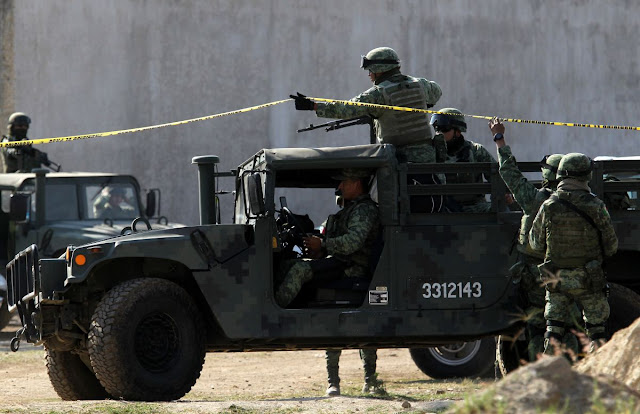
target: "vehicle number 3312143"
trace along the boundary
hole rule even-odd
[[[421,286],[423,291],[422,296],[427,299],[437,299],[441,298],[445,299],[466,298],[478,298],[482,296],[482,284],[479,282],[465,282],[467,283],[459,282],[445,282],[443,283],[425,283]]]

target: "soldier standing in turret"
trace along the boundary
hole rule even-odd
[[[432,130],[429,125],[427,113],[398,111],[394,110],[350,105],[342,103],[315,103],[299,93],[291,96],[295,101],[296,110],[314,110],[319,117],[345,119],[364,116],[373,118],[378,142],[395,145],[399,162],[408,162],[427,163],[436,161],[436,151],[434,147]],[[362,57],[362,69],[369,71],[369,77],[374,84],[370,89],[351,99],[351,101],[384,105],[426,109],[436,104],[442,93],[440,86],[435,82],[422,78],[417,78],[405,75],[400,72],[400,61],[396,52],[390,47],[380,47],[372,50]]]
[[[0,172],[6,173],[19,172],[30,172],[35,168],[39,168],[43,165],[50,165],[47,154],[34,148],[30,145],[10,147],[3,147],[0,152],[2,164],[0,170]],[[8,136],[2,135],[2,142],[12,142],[26,140],[31,120],[27,115],[21,112],[15,112],[9,118],[7,128]]]
[[[544,352],[548,354],[555,354],[555,343],[561,342],[567,325],[571,323],[571,309],[576,303],[583,309],[582,314],[586,327],[586,332],[591,342],[590,352],[592,352],[606,340],[605,324],[609,316],[610,310],[607,298],[607,282],[602,267],[603,260],[617,252],[618,242],[608,211],[604,203],[591,192],[588,184],[592,176],[592,160],[583,154],[570,152],[561,158],[557,175],[560,180],[556,193],[543,203],[533,222],[529,237],[530,248],[545,254],[545,261],[540,267],[542,277],[547,278],[545,315],[546,325]]]

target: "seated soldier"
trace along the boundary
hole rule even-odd
[[[371,173],[363,169],[345,168],[335,179],[340,181],[338,189],[344,199],[344,207],[335,214],[328,216],[325,237],[312,236],[303,238],[308,257],[286,261],[280,270],[284,275],[283,281],[277,287],[275,293],[276,302],[282,307],[287,307],[299,293],[304,283],[320,278],[363,277],[369,276],[371,250],[379,231],[378,207],[368,194],[368,190]]]
[[[96,200],[93,205],[94,217],[101,219],[109,218],[112,219],[127,219],[131,218],[135,215],[134,210],[132,207],[126,204],[125,195],[125,190],[120,187],[114,187],[108,186],[103,189],[101,195]]]

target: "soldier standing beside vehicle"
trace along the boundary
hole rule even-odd
[[[544,336],[546,325],[543,313],[545,305],[545,288],[540,284],[538,267],[544,260],[544,254],[531,248],[529,244],[529,234],[533,220],[543,202],[547,200],[554,192],[558,184],[556,174],[562,155],[556,154],[545,156],[541,162],[542,178],[542,187],[539,189],[528,181],[519,169],[509,146],[504,137],[505,128],[498,118],[494,118],[488,123],[497,147],[499,166],[499,173],[523,211],[519,232],[517,248],[518,252],[518,261],[511,269],[515,281],[519,281],[521,293],[526,302],[526,332],[529,361],[535,361],[538,355],[544,351]]]
[[[465,139],[462,133],[467,131],[467,125],[461,111],[454,108],[445,108],[432,115],[430,123],[438,134],[442,135],[446,143],[447,163],[466,162],[486,162],[497,163],[492,155],[480,144]],[[449,208],[454,211],[473,212],[488,212],[491,208],[491,203],[486,201],[484,193],[475,195],[458,195],[449,197]],[[447,184],[458,183],[483,183],[483,173],[458,173],[446,175]],[[490,182],[490,177],[485,175],[486,180]]]
[[[345,168],[335,179],[340,180],[339,188],[344,204],[342,209],[327,219],[325,238],[314,236],[304,238],[304,244],[310,258],[296,259],[286,262],[281,270],[288,269],[281,284],[276,288],[275,297],[277,303],[282,307],[288,306],[300,292],[303,284],[313,279],[325,278],[329,280],[344,277],[351,278],[370,278],[371,253],[380,228],[378,207],[371,199],[367,191],[371,173],[363,169]],[[360,351],[365,373],[365,383],[362,392],[380,393],[383,389],[376,373],[376,349]],[[328,350],[326,355],[329,387],[326,395],[340,395],[338,369],[338,362],[341,350]]]
[[[40,168],[43,164],[47,166],[51,165],[46,153],[38,150],[29,145],[24,146],[6,147],[1,148],[1,158],[2,164],[0,171],[4,173],[23,172],[30,172],[35,168]],[[27,134],[31,120],[25,113],[19,112],[15,112],[9,118],[7,128],[8,136],[3,135],[2,142],[11,142],[27,140]]]
[[[555,354],[555,343],[561,342],[567,325],[571,323],[571,309],[575,303],[583,309],[582,313],[587,335],[591,341],[590,353],[599,347],[606,339],[605,325],[610,311],[607,299],[607,282],[602,266],[603,260],[617,252],[618,241],[608,212],[604,203],[591,193],[588,183],[592,176],[592,160],[582,153],[568,153],[561,159],[557,175],[560,180],[556,193],[543,203],[533,222],[529,237],[530,244],[533,249],[545,253],[545,261],[540,267],[542,279],[546,279],[546,303],[544,316],[546,321],[545,345],[544,354]]]
[[[427,163],[436,161],[436,151],[434,147],[432,132],[428,120],[428,114],[423,112],[408,112],[339,103],[315,103],[299,93],[292,96],[297,110],[314,110],[319,117],[345,119],[368,115],[373,119],[378,142],[395,145],[399,162],[410,162]],[[369,71],[369,76],[374,86],[350,100],[356,102],[426,109],[436,104],[442,93],[440,86],[435,82],[402,74],[400,70],[400,61],[396,52],[390,47],[380,47],[372,50],[362,57],[362,69]]]

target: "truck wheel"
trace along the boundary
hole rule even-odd
[[[610,316],[607,322],[607,331],[609,335],[613,335],[617,331],[627,327],[633,323],[640,315],[640,296],[632,290],[621,285],[610,282],[610,294],[609,298],[610,310]]]
[[[90,400],[105,399],[110,397],[89,367],[83,363],[79,356],[68,351],[57,351],[50,349],[45,346],[46,354],[46,365],[49,378],[54,389],[61,399],[69,401],[74,400]]]
[[[100,301],[93,315],[88,335],[90,360],[97,377],[106,390],[115,398],[145,401],[167,401],[179,399],[189,391],[200,375],[205,355],[205,327],[202,316],[189,294],[178,285],[163,279],[146,278],[127,281],[111,289]]]
[[[420,370],[430,377],[436,379],[443,379],[455,377],[492,377],[494,373],[496,350],[496,345],[494,337],[488,337],[476,341],[459,343],[427,348],[411,348],[409,351],[414,362]]]
[[[500,378],[504,377],[509,373],[521,366],[524,361],[528,361],[527,341],[522,338],[516,338],[515,340],[509,336],[501,335],[497,337],[496,348],[496,367],[495,372],[496,378]]]

